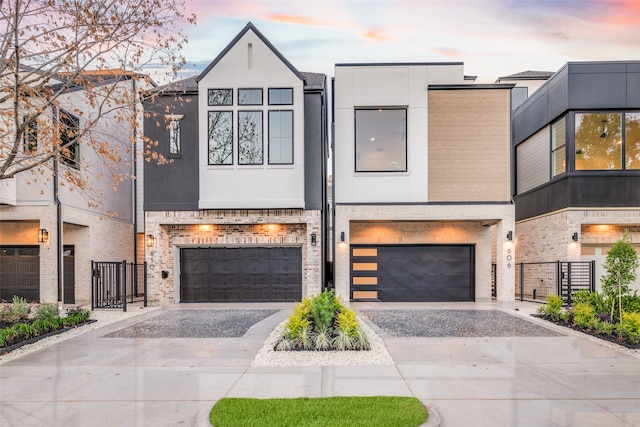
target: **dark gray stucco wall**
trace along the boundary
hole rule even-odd
[[[154,150],[172,160],[170,164],[159,165],[153,160],[144,164],[144,209],[149,211],[166,210],[198,210],[199,184],[198,175],[199,171],[198,148],[198,103],[196,94],[181,94],[180,96],[168,95],[159,97],[152,103],[145,104],[145,111],[151,116],[145,118],[144,127],[145,136],[158,143]],[[169,133],[163,118],[165,114],[184,114],[181,124],[181,155],[169,155]],[[157,117],[153,117],[153,113],[158,113]]]
[[[327,159],[325,155],[326,133],[326,106],[324,100],[324,90],[306,90],[304,99],[305,117],[305,126],[304,130],[305,138],[305,158],[304,162],[305,178],[305,208],[309,210],[322,210],[324,206],[325,171]]]

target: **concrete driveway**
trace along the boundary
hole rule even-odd
[[[526,315],[532,305],[518,305],[520,311],[502,310],[496,304],[412,305],[374,304],[353,304],[358,311],[451,309],[460,311],[461,318],[466,310],[497,310],[510,315],[506,318],[529,323],[547,330],[549,334],[520,336],[484,336],[479,330],[469,336],[394,336],[371,320],[366,320],[381,336],[394,360],[394,365],[356,366],[251,367],[251,362],[270,333],[290,312],[291,304],[246,305],[190,305],[158,310],[103,327],[0,365],[0,426],[208,426],[208,413],[215,402],[222,397],[311,397],[345,395],[398,395],[419,397],[439,417],[441,426],[640,426],[640,360],[637,354],[600,344],[579,334],[551,327]],[[234,309],[265,310],[242,336],[180,338],[166,335],[149,339],[138,332],[152,323],[156,316],[185,309],[216,311]],[[179,319],[166,324],[180,324]],[[228,317],[229,324],[238,322]]]

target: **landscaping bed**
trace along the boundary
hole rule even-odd
[[[78,309],[71,310],[63,316],[59,315],[54,304],[29,303],[21,298],[15,297],[11,303],[5,302],[0,303],[0,355],[4,354],[23,346],[37,341],[46,337],[64,332],[82,325],[92,323],[89,319],[90,311]]]

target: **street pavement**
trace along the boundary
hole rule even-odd
[[[356,303],[352,305],[382,338],[394,361],[394,365],[261,367],[250,364],[273,329],[291,313],[292,304],[182,305],[148,312],[99,328],[0,365],[0,426],[18,426],[209,426],[208,414],[217,400],[224,397],[286,398],[299,397],[396,395],[418,397],[432,414],[430,426],[640,426],[640,355],[571,331],[566,331],[527,315],[536,307],[530,303],[514,303],[505,308],[497,303],[415,304]],[[476,310],[497,310],[550,330],[546,336],[485,336],[480,330],[469,336],[410,337],[393,335],[364,316],[368,310],[431,310],[444,308],[468,312]],[[140,325],[169,310],[205,310],[256,309],[270,310],[241,336],[212,338],[146,337],[142,334],[122,338],[122,330],[141,330]]]

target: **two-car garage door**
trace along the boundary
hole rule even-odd
[[[352,298],[364,300],[372,299],[388,302],[419,302],[474,301],[475,296],[474,291],[474,246],[470,245],[351,245],[351,280]]]
[[[298,247],[214,247],[212,248],[182,248],[180,254],[181,264],[180,302],[279,302],[300,300],[302,295],[302,248]]]

